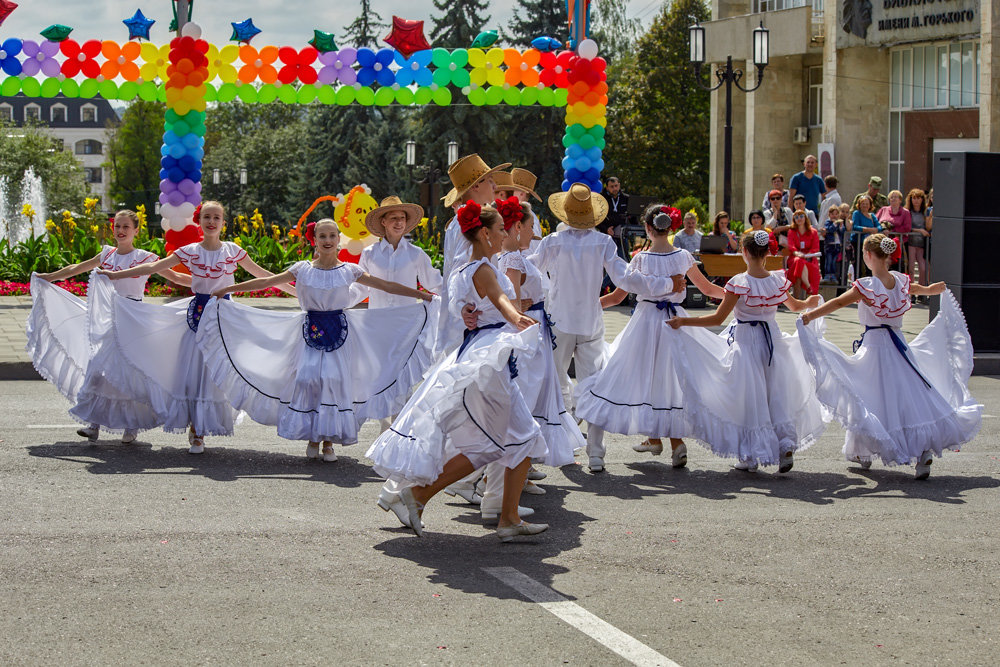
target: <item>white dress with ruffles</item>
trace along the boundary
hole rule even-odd
[[[528,358],[537,353],[540,337],[537,325],[520,332],[506,322],[488,298],[478,296],[472,277],[479,268],[485,266],[496,272],[501,287],[510,299],[514,297],[513,284],[484,257],[456,269],[449,278],[448,291],[452,298],[453,314],[460,317],[462,303],[473,303],[480,312],[478,329],[467,334],[462,348],[452,352],[434,366],[389,429],[378,437],[366,454],[378,474],[404,486],[430,484],[441,474],[446,461],[463,453],[477,469],[496,460],[511,469],[527,457],[545,457],[545,440],[515,381],[511,377],[511,356]]]
[[[432,356],[438,302],[423,302],[394,308],[345,310],[357,300],[351,288],[364,272],[355,264],[345,263],[329,270],[318,269],[306,260],[290,266],[302,312],[275,312],[215,299],[206,308],[197,338],[213,379],[233,405],[261,424],[275,425],[279,436],[290,440],[329,441],[345,444],[356,444],[359,426],[367,419],[386,418],[401,408],[409,389],[419,381]]]
[[[739,296],[734,312],[735,320],[719,336],[703,337],[687,326],[677,330],[683,335],[667,336],[678,379],[687,401],[698,405],[699,409],[687,415],[694,437],[706,444],[717,455],[764,466],[778,464],[784,451],[800,451],[811,445],[824,430],[829,417],[816,397],[813,375],[802,354],[797,335],[782,333],[774,318],[777,307],[787,299],[791,285],[782,271],[775,271],[765,278],[754,278],[745,273],[734,276],[725,286],[725,291]],[[820,318],[812,326],[819,330],[824,323]]]
[[[531,300],[533,305],[524,313],[539,322],[539,344],[537,353],[529,357],[522,355],[518,357],[516,382],[545,439],[548,451],[544,464],[559,467],[574,463],[574,451],[585,446],[586,442],[575,419],[565,408],[560,386],[558,373],[552,351],[556,341],[544,305],[546,280],[539,270],[525,257],[522,251],[510,251],[500,255],[497,262],[499,271],[504,276],[509,268],[524,275],[524,281],[520,287],[520,299]]]
[[[43,377],[53,383],[66,398],[77,405],[70,410],[71,416],[86,424],[95,423],[110,431],[150,428],[157,425],[149,405],[121,390],[104,377],[103,367],[116,362],[102,354],[110,317],[110,301],[95,298],[95,275],[91,274],[87,300],[83,300],[32,274],[31,281],[33,307],[27,323],[27,350],[35,367]],[[155,254],[138,248],[121,255],[114,246],[103,246],[99,258],[98,269],[118,271],[158,260]],[[142,300],[147,276],[116,281],[113,290],[125,298]]]
[[[627,324],[610,346],[608,361],[602,370],[580,382],[576,389],[576,416],[614,433],[680,438],[692,436],[688,413],[697,409],[698,401],[686,400],[676,375],[672,350],[667,339],[679,335],[665,323],[674,316],[687,316],[681,305],[687,291],[659,292],[662,277],[685,274],[696,263],[691,253],[680,248],[669,253],[640,252],[631,260],[627,274],[629,284],[641,279],[635,310]],[[693,328],[686,333],[708,345],[716,338],[709,330],[701,328]]]
[[[223,393],[211,378],[196,340],[196,330],[210,294],[217,289],[232,285],[238,264],[247,254],[233,242],[223,242],[218,250],[210,251],[195,243],[176,249],[175,254],[190,272],[195,297],[164,305],[140,303],[113,294],[111,332],[113,353],[120,363],[105,371],[112,383],[133,395],[147,399],[166,431],[179,433],[187,430],[190,424],[198,435],[232,435],[236,413]]]
[[[870,462],[877,458],[887,465],[916,463],[924,450],[941,457],[943,449],[957,449],[974,438],[980,429],[982,408],[969,393],[968,384],[973,365],[973,349],[963,314],[953,294],[946,290],[941,296],[941,311],[908,346],[900,329],[903,314],[910,308],[909,276],[893,271],[894,287],[890,290],[875,276],[858,279],[853,285],[862,296],[873,304],[858,302],[859,321],[866,329],[855,353],[849,356],[798,322],[799,334],[806,359],[816,375],[818,397],[847,431],[843,450],[846,459]]]

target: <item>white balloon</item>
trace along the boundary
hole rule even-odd
[[[172,228],[171,227],[168,220],[165,218],[161,218],[160,223],[161,228],[163,231],[167,231]]]
[[[599,52],[597,43],[593,40],[588,38],[580,42],[577,52],[580,57],[589,60],[596,58]]]
[[[356,239],[350,239],[344,247],[350,254],[354,255],[358,255],[364,250],[365,245],[362,240]]]
[[[181,31],[182,36],[186,37],[190,37],[197,40],[201,38],[202,34],[202,29],[198,24],[191,22],[187,22],[183,27]]]
[[[177,206],[178,217],[184,218],[187,221],[191,223],[196,206],[189,202],[186,201]],[[161,211],[162,213],[162,206]]]
[[[164,218],[161,222],[161,226],[164,226],[165,231],[168,229],[176,231],[180,231],[190,224],[190,219],[176,218],[169,218],[171,219]]]

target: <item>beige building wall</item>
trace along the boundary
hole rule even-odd
[[[1000,0],[983,0],[981,8],[980,75],[980,151],[1000,152]]]

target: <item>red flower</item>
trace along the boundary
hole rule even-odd
[[[495,199],[495,208],[502,215],[505,230],[509,230],[515,223],[523,220],[524,216],[520,201],[516,196],[512,196],[505,200]]]
[[[457,213],[457,217],[460,223],[460,228],[463,233],[471,230],[481,225],[480,217],[482,210],[481,206],[472,200],[468,200],[466,204],[459,209]]]
[[[102,42],[97,40],[89,40],[81,45],[74,40],[68,39],[61,42],[60,49],[66,57],[61,69],[61,73],[68,78],[73,78],[82,72],[85,77],[93,79],[101,75],[101,69],[95,58],[102,53]]]
[[[318,51],[312,47],[307,47],[299,51],[292,47],[282,47],[279,51],[279,58],[284,65],[278,73],[278,80],[284,84],[290,84],[297,79],[304,84],[312,84],[317,82],[317,71],[311,66],[318,56]]]
[[[669,206],[663,206],[659,208],[661,212],[669,216],[671,220],[671,230],[674,231],[681,228],[683,224],[683,217],[680,210]]]
[[[314,231],[316,224],[315,222],[311,222],[307,224],[306,229],[304,235],[307,240],[311,246],[315,246],[315,238]]]

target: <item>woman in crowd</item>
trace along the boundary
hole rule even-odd
[[[897,254],[891,258],[893,262],[899,261],[903,248],[898,244],[906,239],[912,228],[912,221],[910,211],[903,206],[904,201],[902,193],[898,190],[892,190],[888,196],[889,205],[881,207],[877,212],[876,216],[886,233],[897,240]]]
[[[793,225],[789,233],[789,255],[787,275],[795,290],[800,290],[799,298],[806,294],[813,295],[818,293],[820,278],[819,262],[820,250],[820,241],[818,232],[810,223],[805,211],[797,210],[792,214]]]
[[[926,257],[926,251],[927,239],[931,234],[933,218],[924,192],[920,189],[914,188],[907,195],[904,209],[909,212],[911,219],[911,231],[907,241],[908,251],[908,273],[914,281],[921,285],[928,285],[928,275]],[[918,274],[914,273],[915,268],[919,270]]]
[[[715,216],[714,220],[713,235],[718,236],[723,236],[727,238],[727,243],[726,252],[734,253],[738,251],[739,247],[739,241],[737,235],[729,229],[730,217],[726,211],[719,211]]]

